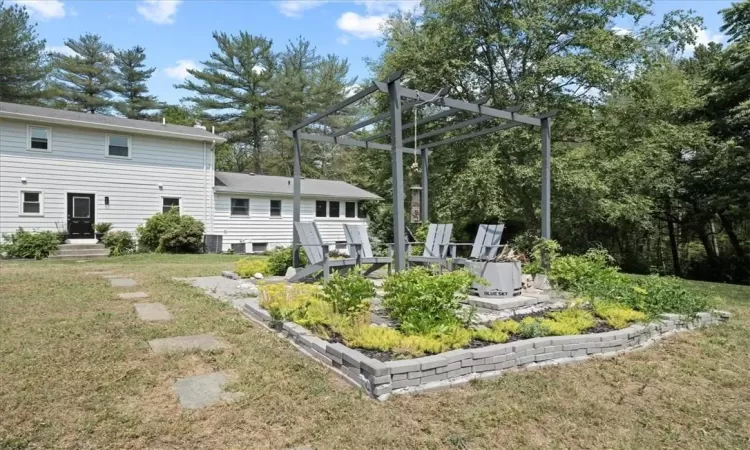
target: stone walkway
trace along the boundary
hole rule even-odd
[[[227,372],[216,372],[207,374],[181,378],[174,381],[173,388],[182,407],[186,409],[197,409],[223,402],[231,402],[242,396],[241,392],[226,392],[223,387],[229,380]],[[221,350],[229,347],[228,343],[209,334],[188,336],[181,336],[151,340],[147,343],[153,352],[159,354],[194,351]],[[163,303],[135,303],[133,306],[138,317],[145,322],[164,322],[171,321],[173,317]],[[117,274],[108,271],[86,272],[86,275],[97,275],[109,280],[111,286],[118,288],[129,288],[137,286],[136,280],[126,277],[129,275]],[[117,293],[119,298],[125,300],[150,298],[146,291]]]
[[[176,380],[173,386],[181,406],[187,409],[197,409],[213,405],[220,402],[231,402],[242,396],[242,393],[224,391],[223,386],[229,381],[228,372],[217,372],[208,374],[193,376]]]
[[[148,322],[154,322],[169,321],[173,318],[164,305],[160,303],[138,303],[134,305],[136,312],[141,319]]]

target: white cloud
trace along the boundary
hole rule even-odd
[[[364,5],[369,16],[370,15],[376,15],[389,14],[399,10],[403,10],[408,11],[416,8],[420,5],[420,0],[357,0],[354,4]]]
[[[63,2],[59,0],[15,0],[15,3],[26,7],[34,16],[38,16],[40,19],[45,20],[61,18],[65,17],[66,13],[65,6]]]
[[[726,42],[727,36],[721,33],[712,33],[705,29],[696,29],[695,32],[696,41],[694,45],[688,45],[685,50],[692,53],[698,45],[707,45],[712,42],[721,43]]]
[[[339,29],[361,39],[374,38],[381,36],[381,29],[388,17],[387,15],[374,15],[362,16],[353,12],[345,12],[337,21],[337,25]]]
[[[280,12],[287,17],[301,17],[304,11],[318,7],[328,2],[328,0],[286,0],[277,2],[277,6]]]
[[[174,23],[178,8],[182,1],[183,0],[143,0],[138,3],[136,8],[138,13],[148,21],[158,24],[170,24]]]
[[[197,69],[198,65],[194,61],[190,60],[178,60],[175,66],[165,68],[163,71],[167,77],[173,78],[181,81],[185,79],[191,75],[186,71],[189,69]]]
[[[632,30],[627,28],[619,27],[614,27],[611,29],[616,35],[621,36],[626,36],[631,34]]]
[[[381,36],[382,32],[382,28],[390,15],[398,11],[418,11],[420,3],[419,0],[354,0],[353,4],[364,6],[366,14],[364,15],[351,11],[346,12],[341,15],[337,21],[337,25],[339,29],[351,35],[360,39],[376,38]],[[346,45],[349,41],[348,36],[342,36],[337,39],[339,43]]]
[[[72,56],[76,54],[75,52],[68,47],[64,45],[59,45],[61,46],[46,46],[45,50],[48,52],[53,53],[60,53],[67,56]]]

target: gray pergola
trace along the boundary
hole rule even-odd
[[[443,89],[437,93],[422,92],[403,87],[400,82],[402,72],[396,72],[383,81],[375,81],[368,87],[323,111],[297,124],[284,132],[294,140],[294,198],[293,221],[300,222],[301,184],[301,153],[303,140],[369,149],[391,151],[392,164],[393,196],[394,269],[398,272],[406,267],[403,154],[419,151],[421,158],[421,207],[420,214],[422,221],[428,221],[428,173],[430,149],[524,125],[541,127],[542,168],[541,207],[541,238],[551,239],[550,216],[550,133],[551,121],[556,112],[552,111],[531,117],[518,113],[519,107],[495,108],[487,106],[487,97],[471,103],[446,97],[448,89]],[[369,96],[380,92],[388,94],[390,102],[389,111],[378,115],[327,135],[304,133],[303,128],[340,111],[344,108]],[[418,126],[464,112],[473,113],[476,117],[448,125],[405,140],[402,133],[414,124],[402,125],[402,114],[420,105],[429,103],[446,107],[443,111],[423,117],[416,122]],[[422,144],[422,140],[445,133],[500,118],[506,122],[487,128],[480,128],[466,134]],[[362,140],[344,137],[349,133],[390,118],[390,131],[368,136]],[[298,251],[300,239],[294,228],[294,266],[298,267]],[[373,141],[390,136],[390,144],[377,143]],[[403,144],[417,141],[418,145],[408,148]]]

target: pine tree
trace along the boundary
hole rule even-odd
[[[202,62],[204,68],[200,70],[187,70],[197,81],[189,80],[174,87],[190,90],[196,94],[183,100],[193,102],[203,111],[210,113],[217,126],[217,130],[228,138],[227,144],[233,153],[231,170],[242,171],[249,169],[259,173],[263,171],[262,156],[263,147],[267,137],[267,121],[272,108],[269,102],[269,85],[275,71],[275,58],[271,48],[272,41],[261,36],[254,36],[244,32],[237,36],[216,32],[212,34],[218,46],[218,51],[212,52],[209,60]]]
[[[136,119],[147,119],[147,114],[143,111],[159,109],[161,105],[156,96],[150,95],[146,83],[156,68],[146,68],[144,61],[146,56],[144,47],[136,46],[131,49],[114,52],[114,64],[117,70],[115,75],[116,85],[114,90],[124,98],[114,104],[115,109],[127,118]]]
[[[44,81],[48,71],[45,61],[46,57],[44,53],[45,41],[37,39],[36,24],[29,23],[29,16],[25,8],[17,5],[4,6],[4,2],[0,0],[0,101],[31,104],[38,103],[44,94]]]
[[[102,41],[100,36],[92,34],[85,34],[77,40],[69,39],[63,43],[76,54],[69,56],[58,53],[52,53],[54,69],[53,73],[55,94],[55,106],[72,110],[107,114],[111,112],[114,81],[114,75],[112,59],[113,50],[111,46]]]

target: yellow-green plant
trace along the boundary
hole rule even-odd
[[[491,328],[497,332],[502,332],[508,334],[519,334],[520,330],[520,325],[517,321],[510,319],[504,320],[492,322]]]
[[[268,311],[272,318],[277,321],[292,321],[304,326],[314,327],[324,325],[330,325],[338,320],[330,305],[320,299],[316,295],[318,288],[312,285],[296,284],[289,286],[282,283],[266,284],[260,286],[259,305]]]
[[[478,340],[495,343],[504,343],[509,340],[509,336],[506,332],[492,328],[482,328],[484,329],[473,330],[473,337]]]
[[[596,315],[607,321],[608,324],[617,329],[621,329],[627,327],[630,323],[642,321],[645,321],[647,317],[645,313],[635,310],[631,308],[613,303],[603,302],[594,302],[594,310]]]
[[[347,346],[382,351],[390,351],[400,346],[404,336],[396,330],[391,328],[364,324],[343,327],[339,330]]]
[[[519,325],[519,335],[525,338],[533,338],[547,336],[549,333],[549,331],[543,324],[539,319],[532,317],[526,317],[522,319]]]
[[[243,258],[235,262],[235,272],[243,278],[252,278],[256,273],[260,273],[265,276],[270,274],[268,263],[265,258],[249,257],[247,258]]]
[[[579,334],[585,330],[595,326],[596,322],[592,314],[588,311],[578,308],[568,308],[561,311],[549,313],[547,318],[554,322],[555,326],[549,327],[552,335]]]

